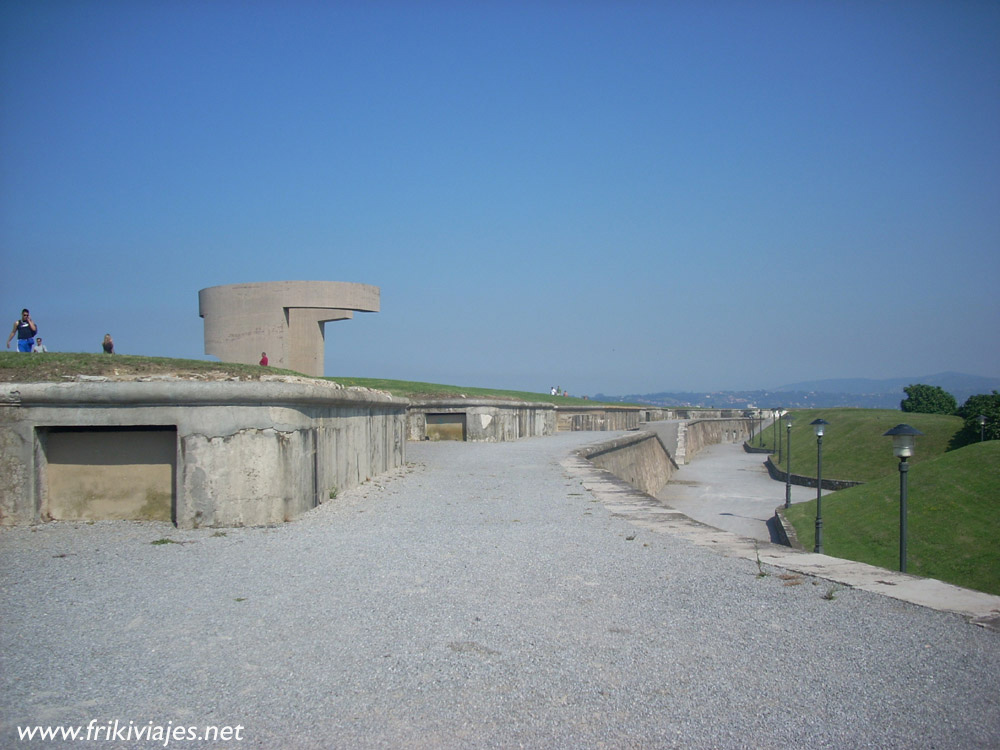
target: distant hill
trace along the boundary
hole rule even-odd
[[[970,395],[990,393],[994,390],[1000,390],[1000,378],[987,377],[954,372],[945,372],[937,374],[913,377],[885,379],[881,380],[860,378],[850,379],[832,379],[800,382],[774,388],[778,392],[826,392],[848,394],[875,394],[898,393],[900,399],[905,398],[904,387],[913,384],[923,384],[939,386],[953,395],[961,405]]]
[[[638,403],[659,406],[733,408],[759,407],[764,408],[822,408],[845,407],[898,409],[900,403],[906,396],[903,389],[912,384],[938,385],[954,396],[960,406],[970,395],[987,394],[1000,389],[1000,379],[951,372],[936,375],[878,380],[874,379],[831,379],[796,383],[769,390],[756,390],[701,392],[664,392],[615,396],[597,394],[594,398],[601,401]]]

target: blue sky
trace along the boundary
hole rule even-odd
[[[7,0],[0,8],[0,240],[5,268],[0,290],[10,326],[27,305],[51,350],[96,351],[108,331],[123,353],[205,358],[197,290],[220,284],[282,280],[347,280],[381,287],[382,311],[326,326],[326,373],[544,391],[556,383],[574,394],[761,388],[819,378],[918,376],[949,370],[1000,376],[1000,2],[367,2]]]

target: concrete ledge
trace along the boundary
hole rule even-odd
[[[828,479],[824,478],[822,484],[822,489],[835,490],[839,490],[864,484],[864,482],[849,480]],[[770,456],[764,463],[772,479],[782,482],[786,481],[787,474],[774,464]],[[789,482],[798,486],[816,487],[818,478],[792,474]]]
[[[776,507],[774,516],[775,520],[775,528],[781,543],[792,548],[805,551],[805,549],[798,539],[796,529],[787,519],[784,514],[784,505]]]

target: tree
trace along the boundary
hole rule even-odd
[[[954,414],[957,410],[957,402],[954,396],[944,391],[941,387],[923,384],[912,384],[903,389],[908,397],[901,402],[900,409],[905,412],[939,414]]]
[[[964,438],[963,443],[978,442],[980,438],[980,428],[979,415],[988,417],[983,429],[984,438],[988,440],[1000,439],[1000,392],[995,390],[990,394],[983,394],[970,396],[958,411],[959,416],[963,417],[965,425],[962,431]]]

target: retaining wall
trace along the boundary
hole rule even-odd
[[[863,484],[865,482],[849,480],[830,479],[824,478],[822,481],[822,488],[830,490],[839,490]],[[787,473],[776,466],[773,462],[773,457],[769,457],[764,463],[772,479],[784,482],[786,481]],[[794,474],[792,474],[788,483],[800,486],[817,487],[817,478]]]
[[[505,442],[522,438],[552,435],[556,430],[556,413],[553,404],[485,399],[450,399],[444,400],[412,401],[408,409],[406,433],[408,439],[416,441],[423,440],[452,439],[476,442]]]
[[[655,496],[671,478],[680,464],[687,463],[699,451],[710,444],[742,441],[749,432],[749,419],[718,419],[680,422],[675,430],[655,428],[579,450],[579,455],[613,474],[635,488],[648,494]]]
[[[653,496],[667,483],[678,467],[656,434],[646,431],[582,449],[578,453],[595,465],[610,472],[633,487]]]
[[[624,406],[620,407],[612,406],[581,406],[577,405],[569,406],[557,405],[557,431],[613,431],[638,429],[643,412],[640,407]]]
[[[730,419],[699,419],[688,422],[686,427],[685,446],[685,462],[689,462],[695,455],[708,445],[722,443],[742,442],[748,439],[749,435],[750,423],[749,419],[732,418]]]
[[[405,463],[406,400],[366,389],[346,389],[333,383],[298,382],[208,383],[177,381],[46,384],[5,384],[0,390],[0,463],[5,481],[0,486],[0,525],[22,524],[62,518],[142,517],[144,503],[161,514],[166,501],[170,518],[179,527],[266,525],[291,520],[340,491]],[[136,442],[145,433],[157,433],[150,453],[123,461],[120,450],[94,448],[110,436],[118,444]],[[98,503],[99,497],[120,489],[117,515]],[[150,473],[134,468],[143,465],[155,467]]]

